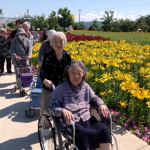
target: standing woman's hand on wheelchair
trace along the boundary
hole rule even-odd
[[[99,114],[101,114],[102,113],[105,118],[108,118],[110,113],[110,112],[107,106],[103,105],[100,105],[99,108]]]
[[[45,79],[43,82],[47,88],[51,88],[52,82],[49,80]]]
[[[70,125],[72,122],[71,121],[75,122],[75,116],[69,111],[65,109],[62,111],[62,113],[65,119],[67,124]]]

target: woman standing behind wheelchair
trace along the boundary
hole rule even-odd
[[[102,100],[97,96],[95,94],[88,84],[84,82],[87,78],[87,71],[86,67],[83,62],[79,61],[73,61],[67,70],[66,77],[66,82],[63,83],[58,86],[52,94],[52,98],[48,110],[51,115],[59,117],[64,117],[63,121],[62,119],[63,126],[67,128],[72,126],[70,125],[72,120],[75,122],[75,144],[79,149],[80,150],[86,150],[93,146],[100,144],[101,149],[104,150],[111,150],[111,135],[109,130],[107,126],[103,124],[98,121],[94,117],[90,115],[89,107],[89,102],[93,102],[96,103],[99,111],[99,115],[101,112],[105,118],[109,116],[109,111],[108,109]]]
[[[42,81],[43,85],[42,83],[41,103],[41,114],[47,109],[48,105],[50,102],[52,89],[51,85],[53,84],[56,86],[57,86],[63,82],[63,76],[64,68],[71,63],[71,56],[69,52],[64,51],[64,49],[66,46],[67,42],[66,35],[62,32],[55,32],[51,38],[50,43],[54,50],[51,51],[44,55],[43,61],[40,73],[40,77]]]

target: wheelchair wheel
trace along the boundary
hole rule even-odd
[[[30,118],[33,118],[35,116],[36,112],[34,109],[30,108],[29,108],[25,110],[25,115]]]
[[[58,133],[56,128],[58,128],[58,127],[54,122],[50,121],[50,117],[47,116],[43,114],[43,115],[40,116],[38,124],[38,133],[40,145],[42,150],[63,150],[62,148],[62,144],[61,135],[62,134]]]
[[[26,94],[25,89],[21,89],[23,90],[20,90],[20,97],[24,97]]]

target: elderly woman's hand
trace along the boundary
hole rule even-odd
[[[43,82],[47,88],[51,88],[52,82],[49,80],[45,79]]]
[[[108,118],[109,117],[109,113],[110,113],[108,108],[106,108],[108,107],[104,105],[100,105],[99,108],[99,114],[102,113],[105,118]]]
[[[18,61],[22,59],[20,58],[22,57],[16,56],[16,60],[18,60]]]
[[[74,123],[75,121],[75,116],[69,111],[65,109],[62,111],[62,113],[65,119],[67,124],[70,125],[72,120]]]

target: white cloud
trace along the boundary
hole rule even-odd
[[[103,12],[99,12],[98,14],[90,13],[83,15],[80,16],[80,21],[86,22],[90,21],[94,21],[92,20],[97,19],[97,21],[100,21],[100,18],[104,17],[102,16],[106,14]],[[130,14],[127,15],[123,13],[120,13],[114,12],[114,18],[119,19],[126,19],[127,18],[131,20],[135,20],[136,19],[134,15],[133,16],[133,12],[130,11]],[[75,21],[78,22],[79,22],[79,16],[75,16]]]
[[[100,15],[97,15],[93,13],[87,13],[89,14],[81,15],[80,17],[80,21],[85,21],[83,22],[89,21],[93,21],[94,19],[98,19],[96,20],[100,21]],[[75,21],[79,22],[77,21],[79,21],[79,16],[75,16]]]
[[[140,14],[145,15],[147,13],[144,11]]]

